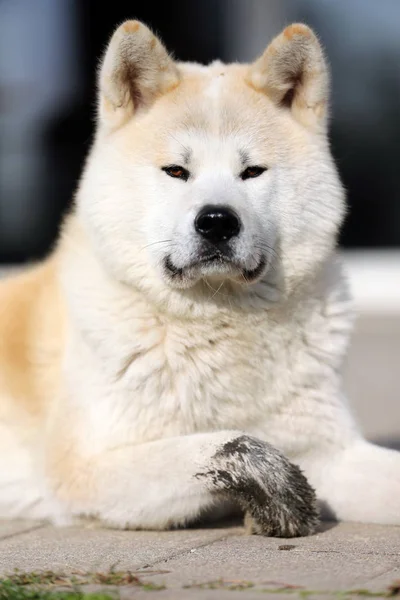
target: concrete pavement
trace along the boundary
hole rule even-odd
[[[130,570],[151,588],[165,586],[163,590],[145,591],[136,586],[119,588],[121,598],[148,598],[155,594],[158,599],[210,599],[239,597],[248,600],[255,598],[295,598],[308,596],[329,598],[350,590],[368,590],[368,594],[383,593],[400,577],[400,527],[391,527],[355,524],[325,524],[319,533],[311,537],[286,540],[245,535],[242,526],[235,525],[164,532],[140,532],[105,530],[93,528],[77,528],[57,529],[28,522],[0,523],[0,576],[12,573],[15,568],[28,572],[50,570],[67,574],[75,572],[101,572]],[[355,591],[354,598],[367,593]]]

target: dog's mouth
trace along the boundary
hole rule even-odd
[[[164,271],[171,281],[178,283],[183,283],[194,279],[198,279],[199,273],[203,276],[221,275],[229,279],[236,280],[242,283],[253,283],[258,280],[264,273],[267,266],[267,261],[265,257],[261,256],[258,263],[255,268],[249,269],[245,267],[237,261],[219,252],[215,252],[204,255],[184,267],[178,267],[174,263],[170,254],[164,260]]]

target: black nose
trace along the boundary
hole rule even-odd
[[[213,206],[209,205],[204,207],[198,214],[195,220],[195,230],[199,233],[206,239],[214,243],[230,240],[233,237],[238,235],[240,231],[241,225],[238,217],[232,209],[222,206]]]

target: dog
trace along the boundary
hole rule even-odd
[[[369,444],[361,434],[343,393],[341,371],[353,319],[352,302],[336,251],[337,237],[345,212],[344,192],[329,147],[329,72],[316,34],[304,24],[292,24],[276,37],[254,64],[177,63],[150,29],[139,21],[127,21],[114,31],[99,70],[97,128],[71,211],[66,215],[56,244],[47,258],[0,284],[0,518],[44,519],[61,526],[92,519],[107,527],[142,529],[180,528],[216,511],[241,510],[251,533],[287,537],[312,534],[322,513],[338,520],[400,525],[400,453]]]

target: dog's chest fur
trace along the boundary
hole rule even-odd
[[[90,309],[85,315],[84,302],[80,303],[83,328],[70,347],[66,372],[72,384],[72,395],[87,406],[91,429],[98,440],[138,442],[201,431],[227,429],[255,430],[260,422],[287,408],[288,404],[303,386],[318,387],[326,369],[330,369],[340,353],[339,345],[332,346],[332,334],[336,325],[324,312],[324,303],[316,298],[300,308],[293,306],[282,309],[235,312],[223,309],[198,319],[167,318],[138,296],[134,298],[103,298],[100,306],[90,300]]]
[[[278,348],[270,339],[278,334],[271,325],[267,329],[264,315],[246,319],[240,323],[231,317],[224,315],[206,322],[155,322],[147,335],[143,335],[146,323],[139,332],[132,326],[132,339],[137,340],[131,353],[123,358],[124,363],[117,376],[116,388],[122,389],[125,397],[131,396],[140,421],[146,423],[146,428],[151,429],[157,420],[162,431],[178,433],[187,433],[212,429],[234,428],[253,425],[261,409],[264,413],[266,398],[279,398],[288,383],[274,376],[274,366],[282,368],[290,358],[292,342],[287,343],[287,353],[283,353],[283,344]]]

